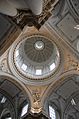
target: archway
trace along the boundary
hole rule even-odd
[[[25,116],[28,112],[30,108],[30,97],[31,97],[29,92],[27,88],[26,89],[25,85],[20,82],[13,76],[9,74],[2,72],[0,72],[0,118],[3,119],[13,119],[17,118],[16,119],[21,117],[21,118]]]
[[[78,107],[79,103],[79,72],[75,71],[77,72],[73,71],[69,71],[71,72],[68,72],[64,74],[61,77],[60,76],[58,80],[51,84],[46,92],[46,95],[45,93],[43,100],[44,98],[44,102],[42,104],[44,105],[44,109],[52,119],[69,119],[71,118],[76,119],[74,118],[78,119],[79,115],[78,112],[79,114],[79,105]]]

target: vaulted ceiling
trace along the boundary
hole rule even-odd
[[[60,75],[64,73],[63,71],[75,70],[72,68],[78,66],[79,52],[79,0],[40,0],[40,4],[38,0],[35,0],[34,1],[34,3],[31,3],[31,0],[27,0],[29,1],[27,4],[26,0],[21,1],[21,0],[16,2],[16,0],[6,0],[6,5],[4,5],[4,0],[2,1],[0,5],[0,53],[0,57],[9,47],[16,39],[19,35],[21,33],[29,26],[29,27],[33,26],[37,29],[37,33],[40,32],[40,29],[45,26],[49,33],[54,34],[56,34],[58,39],[56,42],[61,38],[65,45],[66,45],[73,51],[71,57],[67,57],[71,61],[67,62],[66,61],[66,56],[64,54],[64,60],[61,61],[63,62],[62,66],[64,64],[63,68],[61,68]],[[62,83],[58,83],[58,78],[57,81],[57,88],[55,85],[55,89],[51,88],[53,87],[51,86],[50,94],[47,94],[48,98],[45,101],[43,105],[46,112],[48,113],[48,112],[47,108],[48,104],[52,105],[56,111],[60,113],[62,118],[69,119],[70,117],[74,119],[79,117],[79,76],[75,75],[69,75],[71,76],[64,79],[64,77]],[[0,88],[3,93],[4,94],[8,94],[13,100],[14,101],[18,94],[20,98],[21,96],[20,105],[26,98],[26,94],[24,94],[22,90],[14,84],[6,79],[5,77],[0,77]],[[25,81],[22,83],[28,84],[30,82],[30,78],[25,77],[25,75],[21,77],[21,73],[13,65],[13,67],[9,65],[10,67],[7,68],[7,69],[11,68],[9,72],[7,73],[14,73],[10,75],[15,75],[20,77],[18,79],[22,78]],[[33,96],[38,96],[33,98],[37,99],[40,98],[38,89]],[[4,67],[3,71],[6,72],[5,69],[5,64],[1,64],[3,62],[0,62],[0,64],[4,66],[0,68],[1,71]],[[32,90],[34,91],[34,86],[33,89],[27,85],[27,86],[33,97],[31,89]],[[72,58],[73,55],[77,57],[77,63],[76,60],[74,62]],[[52,76],[52,82],[51,80],[50,83],[48,79],[48,86],[54,81]],[[42,84],[42,80],[40,84],[40,79],[37,83],[35,83],[35,79],[34,82],[35,84],[39,84],[41,85]],[[9,64],[14,63],[11,60],[11,56],[9,60]],[[14,12],[11,11],[11,6],[13,6]],[[6,8],[8,5],[8,11],[7,8],[5,12],[4,7]],[[15,68],[16,70],[12,72],[12,68]],[[33,54],[32,53],[31,59],[33,58]],[[65,70],[64,69],[69,67],[69,69]],[[9,9],[8,4],[11,5]],[[66,50],[66,47],[62,49]],[[22,51],[20,55],[23,55]],[[42,90],[44,93],[44,91],[42,86]],[[39,4],[42,6],[40,7],[39,8]],[[59,77],[54,77],[55,79]],[[39,100],[35,100],[37,101],[41,102]],[[25,60],[23,59],[22,63]],[[30,49],[30,45],[28,49]],[[7,59],[5,55],[5,59]],[[68,67],[66,66],[68,63]],[[30,83],[30,84],[34,83],[32,82]],[[35,50],[35,46],[34,49],[32,50]],[[10,53],[12,53],[11,50]],[[37,1],[37,5],[36,2],[36,1]],[[59,43],[61,42],[60,40]],[[48,51],[47,49],[46,52]],[[35,59],[36,61],[36,56]],[[25,82],[27,79],[26,83]]]
[[[73,1],[75,0],[60,0],[57,6],[56,5],[54,10],[52,10],[52,14],[53,14],[49,19],[47,22],[51,28],[52,30],[53,28],[58,35],[59,33],[59,35],[66,43],[77,51],[77,55],[79,52],[79,1],[77,0]]]
[[[30,7],[23,7],[24,1],[23,2],[21,1],[17,2],[12,0],[11,1],[7,0],[9,1],[6,1],[6,7],[5,5],[5,1],[1,2],[1,6],[0,11],[1,12],[0,17],[0,50],[0,55],[7,49],[20,33],[21,31],[21,27],[28,24],[29,21],[28,20],[26,24],[24,21],[24,25],[23,24],[23,23],[18,24],[19,21],[16,22],[16,20],[21,20],[15,16],[14,17],[9,14],[7,10],[8,7],[8,10],[11,10],[8,4],[12,5],[14,9],[22,10],[26,10],[23,14],[26,14],[27,18],[23,17],[27,20],[29,17],[27,14],[30,14],[30,17],[32,16],[36,18],[34,18],[35,20],[35,24],[30,23],[30,25],[35,25],[35,27],[40,28],[44,23],[50,27],[51,28],[51,32],[53,32],[53,30],[67,43],[75,50],[78,55],[79,49],[79,16],[79,2],[78,0],[72,1],[74,0],[59,0],[49,1],[51,0],[45,1],[40,1],[40,4],[39,1],[37,3],[41,5],[41,9],[40,7],[38,11],[39,15],[41,11],[42,16],[40,15],[39,18],[35,17],[35,15],[38,14],[34,12],[37,11],[37,6],[35,4],[36,1],[34,0],[34,3],[31,3],[30,6],[29,6],[30,0],[28,2],[28,3],[26,2],[26,6],[28,4],[28,6]],[[28,8],[30,10],[32,10],[33,14],[28,12],[26,9]],[[42,12],[45,12],[47,7],[47,12],[44,16],[44,13]],[[32,17],[31,22],[33,22],[33,18]],[[4,7],[5,9],[7,11],[4,11]],[[8,11],[11,12],[13,12],[12,11]],[[17,16],[20,17],[22,16]],[[27,11],[27,13],[25,12]],[[34,16],[32,15],[34,14]],[[49,14],[51,15],[48,15]]]

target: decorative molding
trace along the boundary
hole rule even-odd
[[[32,113],[37,113],[41,112],[42,107],[41,106],[41,96],[40,98],[41,93],[40,93],[39,89],[36,89],[32,91],[32,95],[33,101],[32,108],[31,109]]]
[[[73,1],[75,0],[67,0],[67,3],[70,10],[69,10],[73,16],[75,19],[76,17],[77,22],[79,19],[79,1],[77,0]]]
[[[31,29],[32,31],[34,28],[33,34],[31,31],[31,33],[28,31],[25,35],[24,33],[19,37],[18,38],[14,43],[11,48],[9,52],[9,59],[8,57],[9,68],[13,71],[10,71],[14,74],[12,75],[16,75],[16,78],[17,76],[19,80],[26,84],[39,85],[37,84],[41,85],[45,85],[48,84],[53,81],[56,74],[59,75],[60,71],[62,70],[62,66],[63,62],[59,61],[59,65],[57,69],[54,73],[52,73],[48,76],[46,76],[42,78],[41,77],[38,81],[38,78],[31,79],[33,78],[26,76],[28,75],[23,75],[23,73],[18,70],[16,66],[14,60],[15,62],[14,57],[15,49],[18,43],[22,42],[20,41],[30,36],[35,35],[41,35],[46,37],[50,40],[56,44],[59,51],[60,56],[60,60],[63,60],[62,56],[63,57],[62,51],[57,41],[59,40],[56,40],[56,37],[52,37],[48,31],[43,26],[42,30],[41,28],[39,32],[36,31],[35,28],[32,27],[32,29],[30,28],[29,30]],[[26,30],[27,32],[27,29]]]
[[[10,73],[10,72],[7,65],[7,58],[6,58],[2,59],[2,61],[0,63],[0,70],[4,71],[2,72]]]
[[[75,70],[79,71],[79,64],[78,60],[75,59],[69,54],[68,53],[67,58],[65,67],[65,71],[67,71],[67,72],[71,70]]]

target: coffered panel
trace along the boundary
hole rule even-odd
[[[68,13],[57,25],[60,30],[61,30],[64,35],[70,39],[70,41],[74,41],[78,36],[79,35],[79,31],[74,28],[76,25],[77,24],[72,16]]]

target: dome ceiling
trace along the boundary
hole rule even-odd
[[[24,48],[25,53],[29,59],[37,63],[41,63],[48,60],[52,55],[54,50],[54,47],[52,43],[45,38],[43,37],[38,36],[40,37],[36,36],[38,37],[33,37],[29,38],[25,41]]]
[[[29,37],[26,37],[17,44],[15,49],[14,58],[15,66],[17,67],[18,71],[19,71],[27,77],[29,78],[38,79],[44,78],[50,75],[55,71],[58,66],[60,59],[59,52],[57,47],[56,44],[47,38],[43,36],[39,35],[33,35]]]
[[[21,113],[26,105],[24,104],[26,99],[26,101],[28,101],[26,96],[24,92],[20,89],[19,88],[24,86],[25,91],[29,92],[30,104],[30,108],[29,108],[33,114],[32,108],[35,112],[42,109],[43,109],[50,118],[53,119],[57,118],[58,119],[62,118],[67,119],[75,119],[79,118],[79,76],[77,76],[73,75],[67,78],[67,75],[77,73],[79,74],[79,64],[78,59],[76,56],[77,52],[79,57],[79,32],[78,34],[79,26],[79,8],[78,0],[47,0],[43,0],[46,2],[51,1],[58,1],[53,5],[49,2],[45,9],[48,14],[44,15],[40,14],[40,10],[43,10],[36,7],[40,4],[34,4],[35,6],[34,8],[32,4],[32,10],[30,6],[28,2],[27,9],[29,8],[32,11],[35,16],[33,21],[33,15],[30,21],[29,19],[32,14],[30,11],[22,10],[21,12],[19,9],[19,13],[15,21],[16,22],[12,21],[14,24],[17,23],[17,25],[21,27],[23,30],[21,34],[14,43],[9,49],[1,58],[1,68],[0,66],[1,73],[5,72],[8,75],[12,75],[10,76],[15,77],[11,79],[12,82],[6,81],[1,82],[0,86],[1,90],[10,94],[12,98],[13,103],[18,103],[20,104],[20,108],[21,110],[19,114],[24,115]],[[39,29],[41,27],[40,31],[32,30],[29,32],[27,29],[27,26],[32,26],[32,25]],[[32,33],[42,33],[42,30],[44,31],[43,34],[47,34],[45,35],[50,37],[47,37],[41,35],[37,35],[27,36],[32,31]],[[3,99],[5,95],[2,95],[2,91],[0,94],[1,100],[0,99],[1,103]],[[8,26],[7,29],[11,26],[6,20],[3,20],[7,22],[4,25]],[[25,118],[30,118],[27,116],[35,116],[34,115],[27,114]],[[16,86],[19,82],[23,84],[18,87]],[[47,20],[50,15],[48,16],[47,16],[50,12],[52,16],[50,17],[48,21]],[[13,6],[13,0],[8,0],[12,5]],[[19,96],[21,100],[18,101],[17,98]],[[21,13],[22,13],[19,19],[17,19],[20,14]],[[16,77],[16,83],[12,84],[15,80]],[[16,107],[15,108],[17,113],[18,108]],[[21,5],[23,4],[18,4],[18,9],[20,5],[23,6]],[[67,79],[66,82],[64,77],[65,77],[65,75]],[[5,35],[5,33],[3,33],[1,37]],[[33,9],[33,8],[38,9],[38,11]],[[37,13],[41,15],[38,17]],[[1,31],[2,31],[3,26],[2,24]],[[17,39],[14,36],[13,39]],[[9,42],[12,42],[11,38]],[[44,105],[44,108],[40,108],[41,106],[43,107]],[[17,2],[14,0],[16,2],[14,5],[15,6]],[[16,11],[12,11],[13,14],[13,12],[18,12]],[[2,16],[1,14],[1,18],[4,19]],[[49,8],[51,6],[51,11]],[[46,13],[41,11],[41,13]],[[51,90],[48,92],[49,88]],[[50,91],[52,93],[49,95]],[[44,103],[46,97],[46,102]],[[23,8],[26,5],[24,4]],[[31,20],[33,23],[30,23]],[[25,34],[27,35],[22,37]],[[26,15],[23,17],[21,16]],[[4,5],[7,6],[7,4]],[[52,9],[53,6],[54,9]],[[7,30],[6,35],[8,31]],[[12,32],[9,33],[12,34]],[[4,47],[6,47],[5,44]],[[46,23],[44,22],[47,21]],[[4,43],[3,41],[2,44]],[[62,80],[63,82],[60,81]]]

